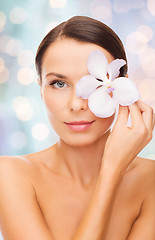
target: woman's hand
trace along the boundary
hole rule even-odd
[[[139,100],[137,102],[127,107],[119,106],[119,111],[117,119],[112,131],[109,136],[106,143],[103,158],[101,172],[103,168],[111,172],[119,171],[123,174],[129,165],[134,159],[141,150],[151,141],[153,129],[155,124],[154,119],[153,109],[151,107]],[[127,123],[129,115],[129,112],[131,117],[131,127],[127,127]]]

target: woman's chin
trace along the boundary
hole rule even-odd
[[[62,136],[64,137],[60,136],[60,142],[61,140],[65,143],[71,146],[76,147],[84,147],[89,146],[96,143],[97,142],[103,137],[103,135],[101,136],[94,136],[86,135],[88,136],[84,135],[86,136],[82,135],[84,136],[71,136],[73,137]]]
[[[80,148],[88,146],[93,144],[95,142],[89,141],[80,141],[76,140],[74,141],[65,141],[65,143],[73,147],[80,147]]]

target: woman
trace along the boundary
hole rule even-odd
[[[151,141],[154,124],[152,108],[139,100],[129,106],[120,106],[117,120],[111,132],[110,128],[114,120],[115,113],[108,117],[102,118],[95,116],[88,106],[88,100],[77,96],[76,91],[76,85],[80,78],[88,74],[86,63],[91,51],[99,50],[103,52],[109,63],[117,58],[126,60],[123,46],[117,35],[106,25],[88,17],[73,17],[66,22],[62,23],[48,33],[40,45],[36,57],[36,65],[39,76],[38,82],[40,86],[41,96],[46,108],[49,120],[51,124],[59,136],[59,141],[54,145],[43,151],[21,156],[3,156],[0,160],[0,217],[1,229],[4,240],[26,240],[30,239],[45,240],[124,240],[155,239],[155,161],[137,157],[137,154]],[[120,76],[127,76],[127,64],[120,68]],[[129,112],[131,117],[131,127],[127,127]]]

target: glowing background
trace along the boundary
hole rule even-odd
[[[14,155],[27,154],[32,152],[39,151],[53,144],[57,141],[58,137],[49,124],[44,106],[41,99],[39,87],[36,81],[37,77],[34,68],[34,58],[38,45],[46,33],[57,24],[75,15],[84,15],[96,18],[109,25],[121,38],[125,46],[129,64],[129,75],[136,83],[141,94],[142,100],[149,104],[155,109],[155,0],[94,0],[44,0],[40,1],[36,0],[10,0],[0,0],[0,155]],[[143,157],[151,158],[155,159],[155,137],[140,154]]]
[[[27,0],[21,1],[22,0],[3,1],[1,0],[0,5],[0,155],[19,155],[39,151],[53,144],[57,141],[58,137],[50,125],[46,116],[46,111],[41,99],[39,86],[36,81],[37,77],[34,67],[34,57],[38,46],[42,39],[49,30],[59,23],[75,15],[84,15],[96,18],[109,25],[120,37],[124,43],[127,54],[129,65],[129,75],[136,83],[141,94],[142,100],[149,104],[155,109],[155,14],[155,1],[151,0],[125,0],[77,0],[45,0],[39,1],[35,0],[31,1]],[[155,158],[155,138],[149,144],[140,154],[142,157]]]

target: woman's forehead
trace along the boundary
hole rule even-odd
[[[114,59],[110,53],[108,51],[101,47],[95,44],[90,43],[80,42],[70,39],[64,38],[59,40],[58,40],[51,44],[46,51],[42,62],[42,68],[43,72],[48,72],[52,68],[53,70],[62,69],[62,71],[67,71],[72,68],[73,72],[77,67],[82,70],[80,71],[85,71],[87,68],[87,60],[90,53],[94,50],[98,49],[104,52],[104,53],[107,58],[108,62],[110,62]]]

